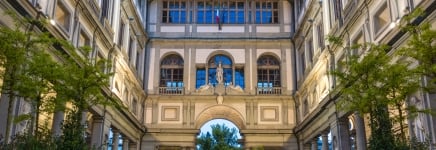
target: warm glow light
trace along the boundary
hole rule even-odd
[[[390,30],[391,29],[395,28],[397,24],[395,23],[397,22],[391,22],[389,25]]]
[[[50,19],[50,24],[55,25],[56,25],[56,23],[54,19]]]

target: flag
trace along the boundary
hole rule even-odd
[[[219,14],[219,9],[216,10],[216,15],[215,20],[216,18],[216,22],[218,25],[218,29],[221,30],[221,24]]]

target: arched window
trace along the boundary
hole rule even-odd
[[[223,76],[223,83],[226,87],[227,86],[231,84],[239,86],[242,88],[246,87],[245,86],[244,81],[244,69],[242,65],[240,66],[235,66],[232,61],[228,56],[223,55],[219,54],[221,55],[216,55],[209,59],[208,64],[207,62],[206,68],[197,68],[196,79],[197,77],[196,84],[196,88],[199,88],[200,86],[211,83],[214,87],[218,84],[216,71],[219,64],[221,64],[223,71],[222,78]]]
[[[209,60],[208,65],[208,80],[214,87],[218,82],[216,76],[216,70],[219,64],[221,64],[223,69],[223,81],[224,85],[228,85],[232,82],[233,78],[233,73],[232,62],[229,57],[222,55],[216,55]]]
[[[280,63],[279,62],[275,57],[267,55],[264,55],[259,58],[257,62],[258,67],[257,72],[258,76],[258,81],[257,85],[258,89],[258,93],[260,90],[260,93],[265,92],[269,94],[280,94],[280,88],[275,89],[274,87],[281,87],[280,67]]]
[[[173,87],[174,89],[178,89],[175,87],[183,87],[183,59],[178,55],[172,54],[168,56],[167,56],[163,59],[161,63],[160,78],[159,86],[162,87],[168,87],[166,88]]]

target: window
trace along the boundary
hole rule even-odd
[[[365,40],[362,32],[359,32],[355,37],[352,42],[352,44],[353,44],[351,48],[352,48],[351,56],[352,55],[361,55],[363,51],[361,48],[362,44],[366,43],[365,42]]]
[[[208,82],[212,84],[214,86],[216,86],[218,83],[216,76],[216,70],[220,63],[222,65],[223,71],[223,82],[225,86],[230,85],[230,84],[233,80],[233,76],[232,62],[229,57],[228,57],[224,55],[216,55],[209,60],[208,65]]]
[[[138,50],[136,54],[135,65],[136,69],[139,76],[140,67],[140,63],[139,65],[140,61],[140,53]]]
[[[208,24],[217,23],[216,19],[217,13],[219,13],[219,5],[217,0],[199,0],[197,3],[197,23],[202,24]]]
[[[197,23],[202,24],[222,23],[227,24],[243,24],[245,20],[244,18],[245,14],[244,9],[245,4],[245,0],[200,0],[198,1],[197,2]]]
[[[85,32],[85,31],[82,30],[80,33],[80,34],[77,41],[77,47],[90,46],[90,40],[88,36]]]
[[[258,88],[266,88],[277,87],[281,87],[280,67],[280,64],[278,60],[272,56],[266,55],[260,57],[257,62],[258,67],[257,72],[258,70]]]
[[[306,45],[308,55],[309,63],[311,63],[313,59],[314,51],[312,37],[307,40]]]
[[[342,23],[341,21],[342,15],[341,17],[342,9],[342,2],[339,0],[332,0],[334,1],[330,1],[330,10],[333,10],[331,11],[330,12],[330,19],[332,24],[333,22],[333,24],[338,21],[339,21],[339,25],[343,24]]]
[[[235,71],[235,85],[239,85],[241,88],[245,88],[244,79],[244,69],[242,68],[236,68]]]
[[[196,87],[197,89],[201,87],[199,86],[206,85],[206,76],[205,72],[206,73],[204,68],[197,68],[196,75]]]
[[[317,30],[318,38],[318,47],[321,48],[322,51],[324,47],[324,39],[325,41],[324,37],[323,24],[321,23],[317,25],[317,29],[315,30]]]
[[[165,0],[164,2],[163,0],[162,18],[162,22],[165,23],[186,23],[186,2],[183,0]]]
[[[380,31],[386,27],[390,21],[390,16],[388,8],[386,3],[384,3],[376,13],[374,17],[374,31],[376,35],[378,35]]]
[[[58,1],[58,2],[55,9],[54,19],[58,25],[62,27],[66,32],[69,32],[70,28],[70,23],[71,17],[70,13],[66,7],[61,3],[63,2]]]
[[[306,66],[305,57],[305,53],[303,52],[301,53],[300,54],[300,63],[301,73],[303,77],[305,72]]]
[[[130,38],[129,43],[128,54],[128,58],[130,62],[133,60],[133,55],[135,47],[135,42],[133,38]]]
[[[135,97],[132,102],[131,108],[133,113],[134,113],[136,116],[138,112],[137,111],[137,100]]]
[[[255,18],[255,23],[258,24],[275,24],[279,23],[278,18],[278,2],[276,1],[257,1],[255,5],[256,5]]]
[[[108,0],[102,0],[101,3],[101,18],[108,18],[109,14],[109,9],[110,11],[109,6],[109,2],[112,2]]]
[[[123,43],[124,39],[124,32],[125,24],[121,19],[120,24],[118,38],[118,44],[121,48],[122,47],[124,42]]]
[[[179,56],[175,54],[171,54],[173,55],[166,56],[163,60],[161,64],[160,84],[158,85],[161,87],[183,87],[183,59]]]
[[[219,17],[221,21],[219,22],[226,24],[243,24],[244,22],[244,1],[240,0],[238,1],[224,1],[221,6],[222,6],[220,9],[221,13]]]

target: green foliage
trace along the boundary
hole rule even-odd
[[[80,123],[81,116],[81,112],[77,109],[73,109],[68,113],[67,118],[64,122],[62,126],[62,128],[63,134],[57,139],[58,149],[67,150],[83,150],[88,149],[84,136],[85,132],[84,126]]]
[[[104,105],[119,106],[114,100],[104,94],[102,88],[109,86],[109,77],[113,74],[105,72],[106,66],[110,66],[108,61],[94,57],[88,57],[92,51],[86,47],[78,49],[74,47],[66,41],[61,39],[57,39],[48,33],[36,31],[33,29],[45,24],[38,20],[18,17],[15,13],[8,14],[15,22],[14,28],[4,26],[0,26],[0,70],[0,77],[3,81],[2,90],[2,94],[7,95],[9,100],[6,135],[2,136],[9,137],[9,130],[13,120],[16,123],[26,120],[30,120],[29,132],[25,136],[17,135],[17,140],[32,143],[33,140],[38,141],[45,141],[38,130],[39,120],[40,113],[52,113],[58,111],[65,111],[65,103],[73,103],[74,109],[69,113],[63,126],[63,136],[58,138],[56,142],[61,144],[57,146],[63,149],[84,149],[83,125],[81,123],[81,112],[86,111],[92,106],[97,105]],[[23,97],[32,107],[32,113],[21,115],[14,119],[12,115],[12,108],[13,100],[17,97]],[[5,144],[10,142],[6,138]],[[54,46],[63,50],[54,49]]]
[[[208,132],[206,134],[202,133],[200,137],[197,140],[197,144],[200,150],[236,150],[241,149],[238,143],[237,130],[234,128],[231,129],[224,125],[215,124],[211,126],[212,130],[212,134]]]
[[[419,62],[419,64],[413,71],[428,78],[430,80],[427,86],[423,87],[427,92],[436,93],[436,42],[435,44],[436,38],[436,30],[432,29],[430,22],[424,22],[418,25],[412,23],[414,19],[423,16],[423,9],[417,9],[409,15],[403,18],[402,23],[402,29],[410,35],[410,39],[407,41],[407,45],[401,48],[397,53],[401,56],[411,58]]]
[[[340,95],[340,99],[337,104],[339,109],[347,111],[356,111],[364,115],[369,115],[369,119],[371,134],[369,141],[369,149],[394,149],[400,145],[399,143],[404,143],[407,141],[406,134],[406,127],[404,123],[407,118],[403,113],[406,109],[405,105],[407,96],[416,92],[419,88],[419,79],[414,72],[409,69],[410,64],[406,61],[399,61],[394,59],[395,57],[389,56],[386,52],[390,51],[390,47],[383,45],[378,45],[368,43],[360,45],[354,46],[352,48],[366,49],[364,56],[358,56],[352,55],[347,57],[342,63],[343,68],[332,71],[331,74],[335,76],[338,82],[337,91]],[[391,130],[394,125],[399,125],[400,129],[398,133]],[[344,48],[346,51],[351,49]],[[389,115],[394,112],[395,115]],[[339,43],[334,41],[332,43]]]

